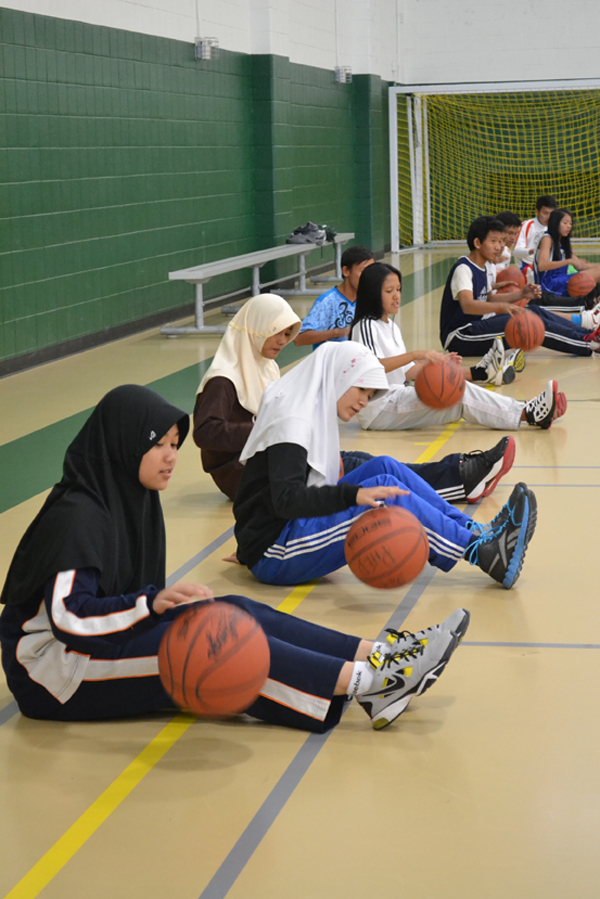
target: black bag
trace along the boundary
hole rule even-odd
[[[305,225],[297,227],[291,235],[287,238],[286,243],[291,244],[305,244],[310,243],[320,246],[324,244],[327,239],[327,234],[324,228],[313,222],[307,222]]]

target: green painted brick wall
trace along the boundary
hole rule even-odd
[[[296,65],[279,56],[252,56],[222,51],[218,60],[196,63],[191,44],[0,8],[0,362],[176,308],[193,300],[193,286],[166,280],[169,271],[283,242],[293,227],[311,219],[356,232],[358,240],[381,250],[389,241],[387,157],[387,85],[374,76],[359,76],[351,85],[336,85],[331,71]],[[249,272],[239,272],[210,282],[207,297],[248,286]],[[276,277],[294,270],[288,261],[262,277]],[[330,249],[322,251],[322,262],[333,258]],[[311,265],[321,261],[314,252]]]

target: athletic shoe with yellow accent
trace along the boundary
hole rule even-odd
[[[412,698],[423,693],[436,682],[446,666],[459,641],[458,637],[450,631],[442,631],[428,637],[426,643],[414,640],[411,646],[397,652],[383,653],[376,651],[369,656],[368,662],[373,672],[373,681],[369,690],[356,698],[370,717],[375,729],[383,729],[393,722],[406,708]]]
[[[413,634],[407,631],[399,632],[391,627],[386,629],[387,636],[386,640],[389,645],[389,652],[398,652],[409,647],[415,642],[426,645],[433,636],[438,635],[443,631],[447,631],[457,636],[459,641],[463,638],[469,626],[470,620],[470,614],[467,609],[458,608],[441,623],[417,632]]]
[[[505,368],[512,367],[516,373],[521,373],[524,369],[526,365],[526,359],[525,354],[522,349],[514,349],[506,352],[504,366]],[[503,383],[507,383],[505,380]]]

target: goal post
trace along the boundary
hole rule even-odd
[[[534,216],[536,198],[544,193],[556,196],[558,203],[574,212],[576,238],[597,238],[600,234],[600,81],[484,83],[478,84],[392,86],[390,90],[390,173],[392,220],[392,251],[397,252],[403,247],[463,241],[470,222],[478,216],[510,209],[524,219]]]

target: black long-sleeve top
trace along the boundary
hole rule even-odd
[[[306,448],[292,443],[275,444],[252,457],[246,464],[233,508],[236,521],[235,534],[238,546],[237,557],[242,564],[252,568],[275,541],[287,522],[292,519],[326,516],[342,511],[355,505],[359,486],[343,483],[330,486],[307,486],[309,471]]]
[[[225,377],[214,377],[207,382],[202,392],[197,396],[193,417],[193,440],[201,450],[201,457],[204,470],[210,474],[221,491],[234,501],[240,483],[244,467],[239,461],[239,456],[248,438],[253,426],[253,414],[240,405],[234,383]]]

